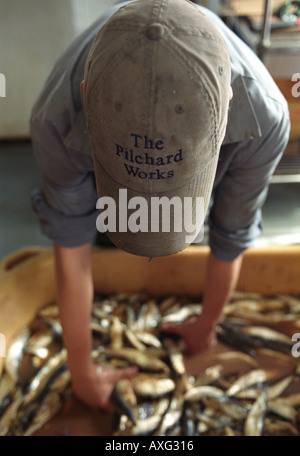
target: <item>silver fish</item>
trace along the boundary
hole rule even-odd
[[[161,319],[161,323],[169,323],[180,324],[193,317],[198,317],[201,313],[202,309],[201,305],[195,304],[190,304],[172,312],[165,314]]]
[[[284,397],[270,398],[271,399],[273,401],[268,403],[277,404],[287,405],[289,406],[298,407],[300,404],[300,393],[295,393]]]
[[[148,354],[144,351],[139,351],[133,348],[121,348],[117,350],[112,349],[107,347],[103,352],[108,358],[112,357],[117,358],[124,359],[129,362],[135,364],[141,368],[148,371],[157,372],[164,372],[168,373],[170,370],[166,363],[155,357]]]
[[[263,390],[252,406],[249,412],[245,421],[244,432],[244,436],[261,436],[263,431],[264,419],[265,414],[267,405],[266,404],[266,396]]]
[[[172,379],[167,377],[163,377],[159,375],[151,374],[147,375],[143,374],[138,374],[131,378],[131,383],[134,391],[136,395],[144,397],[153,398],[158,398],[166,395],[174,391],[175,387],[175,383]]]
[[[124,335],[129,343],[132,347],[138,350],[145,350],[146,348],[146,347],[138,338],[136,333],[130,329],[126,327],[124,329]]]
[[[147,346],[149,346],[157,348],[161,348],[162,346],[161,342],[158,338],[157,336],[148,332],[139,331],[135,333],[136,338],[143,344]]]
[[[1,377],[0,380],[0,408],[2,402],[8,395],[13,393],[15,391],[16,385],[16,384],[7,373],[8,372],[4,372]]]
[[[214,382],[219,379],[223,370],[223,366],[219,364],[206,368],[204,372],[199,374],[196,376],[194,376],[194,387],[208,385]]]
[[[41,359],[42,360],[46,359],[49,355],[49,349],[45,347],[37,345],[31,345],[31,346],[26,348],[26,352]]]
[[[14,337],[8,348],[7,355],[5,361],[5,370],[11,377],[14,382],[18,382],[18,370],[28,341],[30,337],[30,331],[28,328],[24,328],[19,334]]]
[[[20,388],[17,388],[12,401],[11,402],[5,410],[1,417],[0,428],[0,436],[4,436],[7,435],[17,414],[19,408],[22,402],[23,398],[22,392]]]
[[[281,435],[287,435],[287,433],[290,435],[299,436],[299,432],[298,429],[289,422],[280,420],[275,420],[265,419],[264,429],[267,434],[276,436]]]
[[[255,369],[246,374],[243,375],[236,380],[225,393],[229,396],[233,396],[235,395],[244,389],[245,389],[256,384],[263,383],[267,381],[270,377],[270,373],[262,369]]]
[[[167,297],[164,299],[162,301],[159,305],[160,314],[163,315],[169,311],[171,310],[174,311],[181,307],[181,304],[177,296],[169,296],[171,297]]]
[[[117,436],[145,436],[150,435],[155,431],[159,424],[161,420],[161,416],[159,415],[153,415],[149,417],[142,420],[138,420],[136,424],[131,426],[130,426],[124,430],[118,430],[112,435]]]
[[[198,429],[201,433],[206,432],[212,430],[216,430],[220,433],[222,432],[225,426],[232,426],[232,422],[225,417],[221,417],[217,416],[214,415],[213,411],[212,411],[208,409],[203,410],[205,411],[200,410],[196,411],[195,414],[195,419],[199,421],[202,425],[202,429],[200,431],[198,424]],[[203,424],[205,425],[203,428]]]
[[[32,334],[31,335],[28,341],[26,348],[27,352],[32,347],[37,347],[35,346],[47,348],[53,341],[55,337],[55,334],[51,328],[47,328],[43,327],[37,331]]]
[[[297,412],[294,407],[288,404],[284,403],[278,402],[275,400],[270,400],[272,401],[268,401],[267,405],[268,411],[270,411],[283,418],[292,422],[295,422],[297,416]]]
[[[266,340],[270,340],[276,342],[285,344],[289,346],[290,348],[291,344],[291,341],[289,337],[284,334],[274,330],[267,327],[259,326],[247,326],[242,328],[241,327],[241,331],[248,335]]]
[[[166,337],[163,341],[163,345],[167,350],[169,355],[169,359],[174,372],[179,375],[183,375],[187,372],[186,371],[183,354],[184,346],[183,341],[179,341],[179,343],[175,343],[173,339],[168,337]]]
[[[118,318],[113,316],[111,320],[110,331],[110,335],[111,339],[110,346],[113,349],[118,349],[122,347],[123,345],[123,326],[121,322]]]
[[[140,311],[137,317],[138,321],[140,321],[140,325],[138,330],[142,331],[151,329],[156,328],[160,321],[161,317],[156,301],[152,300],[148,301],[141,306]]]
[[[40,394],[42,393],[44,388],[48,385],[50,380],[54,381],[53,375],[61,373],[59,369],[63,367],[66,362],[67,358],[67,353],[65,347],[62,350],[48,360],[43,366],[37,373],[30,383],[25,394],[22,406],[26,406],[32,401]]]
[[[268,400],[274,399],[280,395],[289,385],[292,381],[293,380],[293,376],[288,376],[269,386],[265,386],[266,396]],[[257,399],[259,395],[261,390],[259,388],[255,388],[251,389],[250,388],[243,390],[236,394],[235,395],[236,398],[241,399]]]
[[[230,361],[234,360],[238,361],[245,362],[256,368],[258,367],[258,362],[250,356],[244,353],[243,353],[236,351],[227,351],[216,355],[217,360],[218,359],[224,361]]]
[[[55,336],[60,337],[62,336],[62,326],[59,320],[56,320],[58,319],[47,317],[49,318],[45,318],[44,321],[52,330],[54,332]]]
[[[135,407],[137,406],[137,398],[133,388],[130,379],[125,378],[118,381],[115,385],[111,395],[112,402],[117,406],[117,408],[121,410],[121,413],[123,413],[129,417],[131,421],[135,424],[137,423],[137,419]]]
[[[190,401],[197,401],[201,399],[203,397],[211,397],[216,398],[221,400],[221,399],[226,397],[224,391],[216,387],[212,386],[197,386],[199,387],[194,387],[188,390],[184,395],[184,400],[189,402]]]
[[[202,399],[205,405],[211,407],[213,410],[221,412],[227,417],[236,420],[244,420],[249,412],[249,407],[232,398],[225,396],[226,397],[214,398],[210,398],[212,397]]]
[[[37,312],[37,316],[41,318],[42,319],[50,317],[51,318],[58,318],[59,316],[59,308],[57,304],[55,303],[51,303],[42,308]]]
[[[154,434],[155,435],[163,436],[168,435],[169,430],[175,427],[179,422],[182,415],[182,413],[181,409],[177,410],[170,410],[165,413],[159,426],[157,430]]]
[[[60,397],[60,395],[54,392],[49,392],[46,396],[41,404],[37,408],[36,413],[33,418],[32,421],[25,431],[23,435],[26,436],[30,436],[38,430],[48,422],[61,408],[63,403]]]

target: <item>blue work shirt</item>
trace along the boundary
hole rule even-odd
[[[245,249],[251,246],[262,231],[261,208],[266,198],[270,180],[288,142],[290,130],[288,105],[266,68],[250,48],[235,35],[218,16],[206,8],[198,6],[220,31],[227,45],[232,65],[232,79],[233,99],[231,100],[226,134],[222,145],[207,219],[209,228],[209,243],[212,253],[222,261],[232,261]],[[38,216],[42,232],[54,242],[64,247],[76,247],[94,240],[96,232],[96,220],[99,213],[96,207],[97,197],[91,145],[87,130],[80,84],[84,77],[85,62],[96,34],[110,16],[125,2],[112,7],[73,42],[57,61],[42,90],[32,110],[31,122],[31,138],[42,176],[42,187],[32,194],[32,205]]]

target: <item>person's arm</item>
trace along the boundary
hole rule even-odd
[[[68,355],[68,365],[71,375],[73,390],[77,397],[93,408],[111,409],[110,396],[115,383],[120,379],[134,375],[137,371],[136,366],[115,370],[94,364],[91,356],[92,342],[92,334],[90,328],[90,322],[93,298],[93,286],[91,266],[91,244],[86,244],[80,247],[70,248],[62,247],[54,244],[58,304],[63,331],[63,339]]]
[[[209,348],[215,339],[215,327],[222,318],[224,306],[235,288],[239,275],[242,259],[242,254],[230,262],[221,261],[210,252],[208,260],[206,276],[206,280],[202,303],[202,312],[199,318],[190,320],[178,326],[174,326],[170,324],[166,324],[163,328],[168,331],[173,332],[182,336],[186,345],[186,355],[193,355]]]

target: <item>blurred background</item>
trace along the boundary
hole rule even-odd
[[[56,60],[60,54],[76,36],[93,22],[108,7],[118,2],[111,0],[0,0],[0,184],[0,260],[7,255],[25,246],[51,246],[50,241],[41,234],[37,220],[30,206],[30,193],[40,185],[40,179],[29,137],[29,120],[30,112],[35,100]],[[262,236],[257,240],[257,245],[274,244],[300,244],[300,216],[299,197],[300,175],[300,86],[297,93],[293,88],[300,79],[300,19],[296,21],[285,13],[289,12],[288,5],[292,2],[257,0],[207,0],[195,2],[213,10],[256,52],[266,65],[288,101],[292,122],[292,129],[289,144],[273,178],[268,197],[263,209],[264,229]]]

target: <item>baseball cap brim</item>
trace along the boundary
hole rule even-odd
[[[157,257],[170,255],[182,251],[191,244],[201,230],[203,226],[211,194],[218,161],[218,154],[216,154],[198,176],[184,186],[168,192],[148,194],[148,193],[136,192],[119,184],[106,172],[95,154],[94,162],[96,181],[99,199],[105,203],[112,202],[112,212],[106,213],[103,222],[103,228],[114,245],[131,254],[148,257]],[[161,204],[159,230],[153,230],[153,218],[157,218],[158,213],[153,211],[153,199],[164,198],[165,204]],[[120,192],[126,190],[126,200],[124,200],[124,191],[120,200]],[[173,205],[168,205],[175,197],[175,211]],[[120,227],[120,218],[123,214],[123,225]],[[134,202],[133,206],[128,206],[128,202]],[[139,205],[142,197],[144,204]],[[113,220],[108,223],[109,215]],[[200,204],[196,204],[197,198]]]

